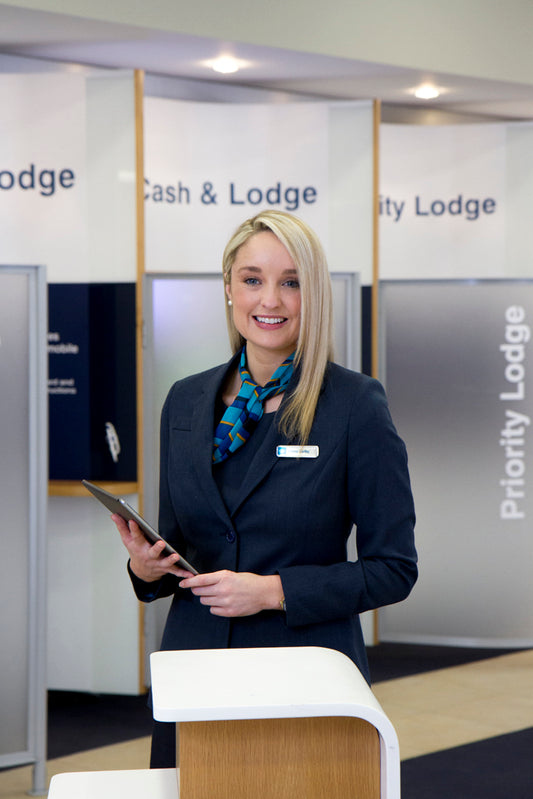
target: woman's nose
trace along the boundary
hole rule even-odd
[[[264,285],[262,291],[261,297],[261,301],[262,305],[266,308],[277,308],[280,304],[280,292],[278,286],[272,286]]]

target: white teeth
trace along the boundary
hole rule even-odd
[[[282,317],[277,318],[267,317],[263,317],[257,316],[256,318],[258,322],[264,323],[267,324],[277,324],[282,322],[286,320]]]

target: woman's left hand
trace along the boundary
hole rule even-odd
[[[273,575],[263,576],[246,572],[238,573],[227,570],[188,577],[180,582],[180,588],[189,589],[200,598],[201,603],[210,607],[210,612],[214,615],[229,617],[249,616],[268,609],[280,610],[280,602],[283,598],[283,590],[279,575]]]

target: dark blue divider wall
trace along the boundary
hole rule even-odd
[[[49,284],[49,348],[50,479],[61,480],[89,479],[104,481],[135,481],[137,476],[135,319],[135,283],[92,283],[88,284]]]

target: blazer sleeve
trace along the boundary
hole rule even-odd
[[[408,595],[417,578],[417,558],[414,541],[415,514],[408,470],[406,449],[393,424],[384,390],[378,381],[369,379],[366,383],[362,393],[355,397],[349,410],[345,483],[347,504],[351,519],[356,526],[357,561],[325,565],[298,565],[280,569],[287,610],[286,619],[289,627],[335,620],[401,601]],[[325,529],[324,534],[335,535],[337,531]]]

